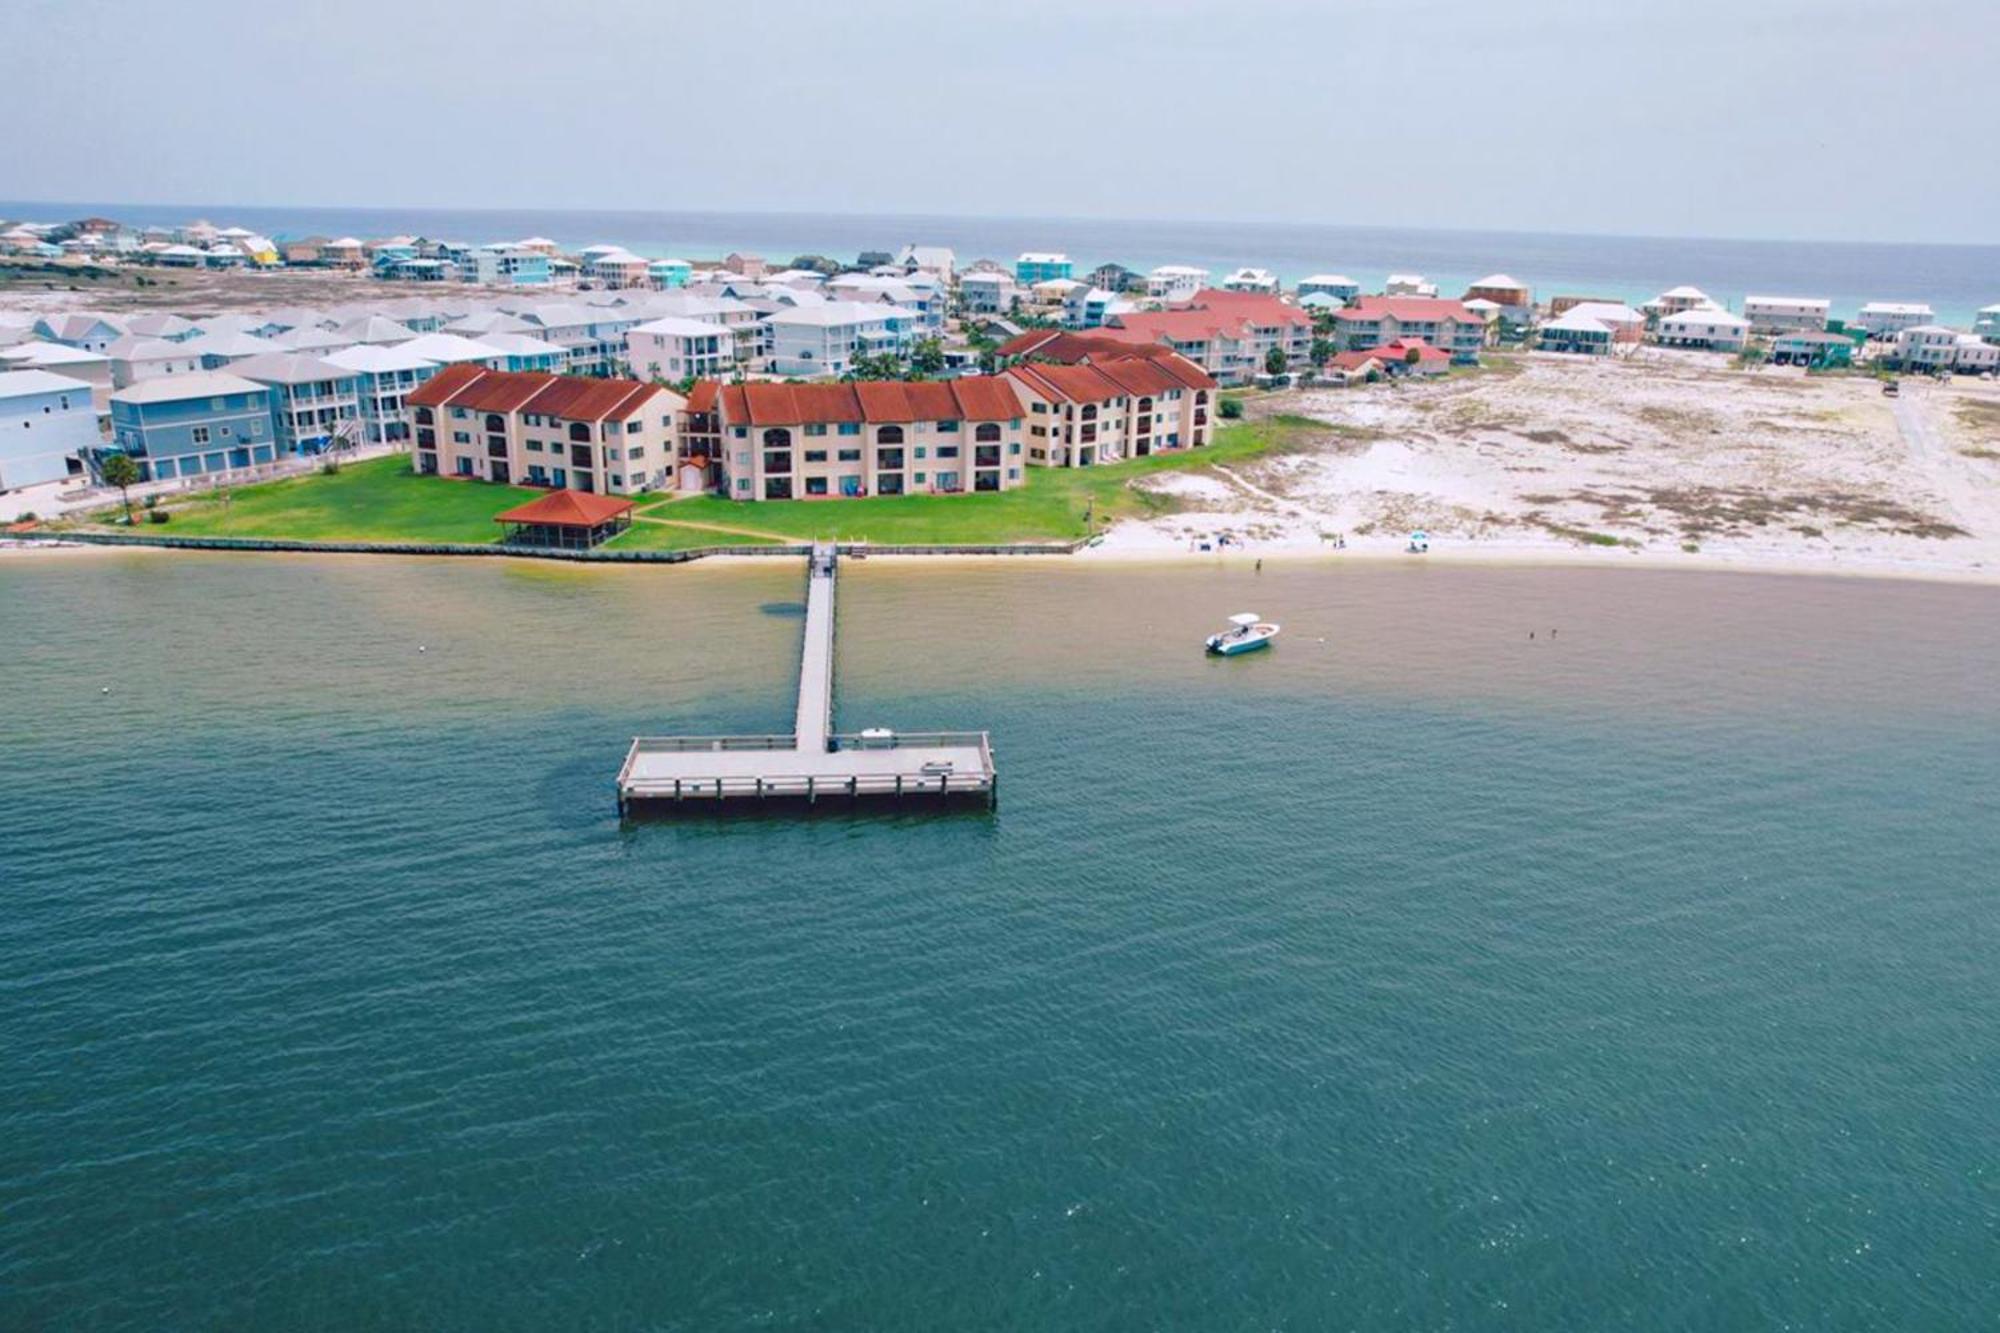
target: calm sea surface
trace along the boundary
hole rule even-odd
[[[718,257],[732,250],[756,251],[778,262],[812,252],[850,261],[863,249],[895,250],[911,242],[952,246],[963,263],[982,256],[1007,261],[1026,249],[1065,250],[1083,270],[1111,260],[1142,270],[1166,263],[1199,264],[1219,277],[1242,265],[1270,268],[1290,283],[1314,273],[1342,272],[1376,291],[1390,271],[1422,272],[1454,296],[1476,278],[1501,270],[1531,284],[1539,295],[1586,294],[1637,302],[1687,282],[1740,309],[1745,294],[1828,297],[1837,317],[1850,317],[1867,300],[1928,301],[1945,322],[1968,327],[1977,308],[2000,301],[2000,245],[1940,245],[1666,238],[1300,224],[681,212],[263,208],[218,204],[0,203],[0,216],[48,220],[102,214],[140,225],[175,225],[202,216],[279,236],[415,234],[475,244],[542,234],[572,248],[607,241],[653,256]]]
[[[851,563],[842,582],[840,724],[991,727],[1004,776],[998,811],[619,824],[610,784],[632,732],[785,726],[804,579],[793,563],[670,570],[113,553],[0,559],[0,885],[0,1327],[74,1329],[1819,1328],[1988,1326],[2000,1301],[2000,695],[2000,592],[1966,587],[1663,573],[1309,565],[1246,569]],[[1198,637],[1245,605],[1286,623],[1282,644],[1259,660],[1205,661]]]

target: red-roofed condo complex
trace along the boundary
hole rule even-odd
[[[1417,340],[1448,353],[1452,361],[1461,364],[1475,363],[1489,331],[1483,318],[1457,300],[1417,297],[1363,296],[1353,306],[1333,312],[1335,345],[1338,351],[1370,350],[1401,339]]]
[[[1093,353],[1089,362],[1063,364],[1032,361],[1010,367],[1006,372],[1028,404],[1028,460],[1032,465],[1064,467],[1088,466],[1206,444],[1212,438],[1211,409],[1216,380],[1183,357],[1108,357]]]
[[[491,371],[470,362],[447,367],[406,399],[415,420],[415,465],[417,472],[614,495],[636,494],[669,485],[675,458],[676,420],[684,401],[661,386],[630,380]]]
[[[1273,348],[1284,352],[1289,368],[1303,368],[1309,361],[1313,331],[1311,314],[1273,295],[1205,289],[1195,293],[1187,303],[1159,311],[1142,311],[1112,315],[1093,335],[1133,343],[1164,343],[1224,384],[1245,384],[1266,369],[1266,360]]]
[[[1000,377],[975,377],[943,382],[860,381],[832,384],[746,383],[695,387],[690,410],[689,452],[712,451],[706,480],[723,495],[741,500],[830,498],[1007,490],[1022,483],[1024,408],[1010,381]]]

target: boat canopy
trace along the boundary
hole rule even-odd
[[[1252,612],[1236,613],[1228,618],[1231,624],[1241,627],[1250,627],[1259,623],[1259,616]]]

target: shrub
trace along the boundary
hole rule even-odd
[[[165,524],[169,522],[171,517],[170,512],[149,506],[147,516],[149,522],[155,524]]]
[[[1243,407],[1240,400],[1233,398],[1222,398],[1219,404],[1218,414],[1221,419],[1228,420],[1240,419],[1243,414]]]

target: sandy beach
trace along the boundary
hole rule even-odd
[[[1489,370],[1435,381],[1291,391],[1252,398],[1251,414],[1307,417],[1325,426],[1285,454],[1197,475],[1169,475],[1145,482],[1172,498],[1173,513],[1115,527],[1088,558],[1154,558],[1192,553],[1223,533],[1241,553],[1262,557],[1329,551],[1344,537],[1343,556],[1404,555],[1411,530],[1428,531],[1432,561],[1549,561],[2000,579],[2000,389],[1991,383],[1907,381],[1896,399],[1866,376],[1814,377],[1786,369],[1731,370],[1722,356],[1647,351],[1629,360],[1525,354],[1498,358]]]

